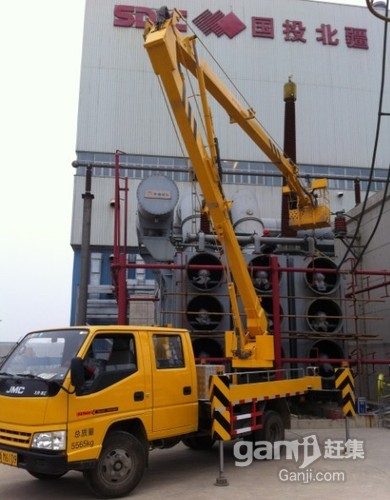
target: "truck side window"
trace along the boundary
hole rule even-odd
[[[153,340],[155,353],[156,366],[158,369],[181,368],[185,367],[182,344],[182,338],[178,335],[162,335],[158,334],[153,336]]]
[[[102,334],[95,337],[85,357],[84,365],[85,367],[85,394],[97,392],[116,383],[137,371],[137,365],[135,347],[135,343],[133,335]]]

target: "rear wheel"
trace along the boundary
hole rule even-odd
[[[132,435],[124,432],[113,432],[108,435],[104,442],[96,467],[93,469],[84,471],[84,476],[86,483],[92,492],[100,498],[119,497],[126,495],[136,487],[141,479],[145,468],[145,454],[142,446],[138,439]]]
[[[265,440],[271,442],[273,445],[276,441],[280,441],[284,440],[285,434],[284,429],[284,425],[281,416],[276,411],[266,412],[265,418],[264,427]]]
[[[269,442],[273,445],[276,441],[280,441],[284,440],[285,434],[283,421],[279,413],[271,410],[266,412],[264,418],[263,429],[254,431],[252,437],[253,435],[253,441],[265,441]]]
[[[29,470],[27,470],[28,473],[34,477],[40,480],[47,481],[55,480],[60,478],[67,473],[65,472],[56,474],[42,473]]]

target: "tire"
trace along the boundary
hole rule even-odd
[[[284,440],[285,435],[285,431],[283,421],[279,413],[271,410],[265,412],[263,427],[263,429],[259,430],[253,432],[252,437],[253,441],[265,441],[269,442],[273,445],[276,441],[280,441]]]
[[[198,437],[194,437],[184,438],[182,441],[185,445],[191,449],[198,450],[207,450],[212,448],[215,442],[216,441],[209,436],[200,436]]]
[[[115,498],[124,496],[129,493],[137,486],[143,475],[146,463],[144,450],[139,440],[132,435],[125,432],[117,432],[109,433],[105,440],[95,468],[84,471],[84,478],[87,485],[94,495],[100,498]]]
[[[65,476],[66,472],[54,474],[35,472],[36,471],[26,470],[29,474],[37,479],[44,481],[50,481],[55,480],[61,478],[64,474]]]

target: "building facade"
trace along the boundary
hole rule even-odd
[[[174,6],[183,14],[182,32],[197,35],[202,56],[217,75],[224,80],[240,102],[245,102],[256,111],[256,117],[276,143],[283,144],[284,111],[283,86],[291,75],[298,88],[296,107],[296,133],[297,161],[301,174],[313,177],[329,177],[331,209],[334,213],[352,208],[355,203],[354,181],[359,178],[362,192],[366,189],[375,136],[383,52],[383,23],[369,13],[367,8],[302,0],[278,2],[271,0],[215,0],[212,5],[204,0],[177,0]],[[117,315],[111,277],[114,228],[114,152],[120,151],[121,176],[128,179],[128,221],[127,226],[129,262],[142,262],[137,235],[138,189],[141,182],[152,175],[163,175],[178,186],[181,206],[192,187],[189,161],[174,128],[162,93],[143,47],[143,29],[146,16],[155,21],[157,4],[149,0],[144,0],[137,6],[110,0],[86,0],[86,6],[77,136],[77,159],[80,163],[74,179],[74,198],[71,243],[74,250],[74,266],[71,323],[75,322],[79,281],[85,165],[91,164],[93,201],[91,236],[91,263],[88,308],[88,322],[115,323]],[[282,179],[278,170],[238,127],[230,123],[225,111],[212,102],[213,119],[220,146],[224,189],[229,198],[246,191],[252,197],[263,229],[279,227]],[[377,151],[372,191],[383,190],[390,154],[389,123],[383,122]],[[145,293],[153,295],[157,280],[151,269],[130,269],[127,275],[130,296]],[[131,304],[130,318],[132,322],[153,322],[156,310],[148,303],[141,312]],[[388,103],[390,95],[386,89],[383,100]],[[192,229],[199,230],[198,224],[191,219]]]

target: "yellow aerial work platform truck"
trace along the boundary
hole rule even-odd
[[[9,355],[0,370],[0,463],[25,469],[35,477],[43,480],[59,478],[70,470],[81,470],[89,487],[97,496],[118,497],[128,494],[140,481],[151,449],[170,447],[182,440],[191,448],[208,448],[217,439],[227,440],[242,437],[258,440],[280,440],[289,422],[287,399],[320,388],[320,378],[312,376],[289,380],[276,380],[272,371],[220,374],[221,366],[196,365],[189,332],[181,329],[139,326],[94,326],[38,331],[28,334]],[[206,391],[211,377],[210,394]]]
[[[267,328],[267,318],[256,293],[232,225],[230,215],[231,202],[225,199],[222,187],[219,155],[206,95],[207,91],[226,109],[231,119],[247,133],[280,169],[287,181],[286,191],[292,194],[290,222],[294,228],[323,227],[329,224],[329,210],[317,194],[324,192],[327,183],[318,180],[312,187],[302,187],[298,180],[296,167],[267,136],[254,119],[254,110],[245,111],[197,57],[194,36],[185,37],[174,27],[181,14],[175,10],[171,18],[167,8],[161,8],[156,25],[148,22],[145,32],[145,46],[154,70],[161,80],[185,144],[205,201],[205,208],[226,258],[234,329],[225,333],[226,356],[231,362],[230,374],[222,365],[196,365],[189,331],[165,326],[84,326],[38,331],[26,335],[5,360],[0,369],[0,463],[25,469],[41,480],[59,478],[71,469],[81,471],[92,492],[101,497],[119,497],[127,494],[140,482],[151,449],[172,446],[181,441],[191,448],[210,448],[214,442],[240,438],[273,441],[283,440],[284,429],[289,427],[289,402],[322,388],[319,376],[288,377],[288,372],[274,369],[274,341]],[[203,142],[186,96],[183,66],[197,78],[204,114],[207,146]],[[246,314],[241,318],[236,293]]]

